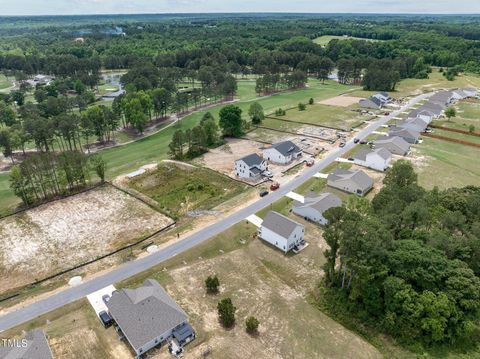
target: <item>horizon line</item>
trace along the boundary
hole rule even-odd
[[[240,14],[248,15],[252,14],[289,15],[339,15],[399,15],[405,16],[412,15],[422,16],[420,15],[433,16],[479,16],[480,12],[476,13],[452,13],[442,12],[438,13],[432,12],[301,12],[279,11],[270,12],[254,11],[246,12],[232,11],[230,12],[160,12],[116,13],[85,13],[67,14],[69,13],[61,14],[20,14],[0,15],[0,18],[13,17],[44,17],[51,16],[55,17],[74,16],[124,16],[147,15],[242,15]]]

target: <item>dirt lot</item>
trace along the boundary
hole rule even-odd
[[[367,343],[326,316],[305,301],[305,296],[313,287],[321,272],[321,266],[324,261],[322,252],[326,245],[321,236],[321,231],[312,224],[307,224],[307,240],[311,245],[297,256],[286,257],[280,252],[260,241],[255,240],[242,249],[214,258],[176,269],[168,273],[172,280],[167,288],[187,311],[192,319],[193,326],[203,334],[204,342],[198,342],[187,348],[185,359],[198,358],[206,347],[210,347],[212,351],[211,358],[342,358],[350,357],[363,358],[381,357],[377,351]],[[232,330],[223,330],[217,319],[216,303],[223,297],[230,297],[237,308],[237,324]],[[202,289],[205,278],[212,273],[218,274],[221,284],[221,293],[215,296],[207,295]],[[245,332],[244,321],[250,314],[255,316],[260,320],[259,337],[251,337]],[[168,359],[168,354],[163,352],[155,358]]]
[[[211,150],[197,160],[197,163],[214,170],[227,175],[233,178],[235,177],[234,170],[234,166],[235,160],[253,153],[258,153],[261,157],[261,148],[265,146],[264,144],[258,142],[239,139],[228,139],[227,144]]]
[[[16,288],[87,261],[133,242],[172,223],[171,219],[157,212],[142,202],[108,185],[99,188],[34,208],[25,212],[0,220],[0,272],[2,276],[0,291]]]
[[[335,106],[346,107],[350,106],[354,104],[358,104],[359,102],[362,98],[361,97],[357,97],[345,95],[335,97],[331,98],[318,102],[319,104]]]

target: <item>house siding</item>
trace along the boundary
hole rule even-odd
[[[259,231],[260,238],[265,241],[271,244],[286,253],[290,250],[297,244],[298,244],[303,240],[304,236],[304,226],[297,226],[295,230],[292,233],[289,238],[282,237],[282,236],[274,232],[269,229],[262,226]]]

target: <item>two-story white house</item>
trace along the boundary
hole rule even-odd
[[[279,164],[287,164],[298,158],[302,156],[302,150],[296,145],[290,141],[284,141],[275,144],[263,150],[263,158],[268,161]]]
[[[279,213],[270,210],[265,217],[258,231],[258,234],[261,239],[271,244],[286,253],[296,247],[301,245],[304,241],[305,228],[303,225],[284,216]]]
[[[254,153],[239,159],[235,161],[235,173],[237,177],[244,179],[255,180],[259,178],[264,171],[268,170],[268,166],[267,161],[261,158],[258,154]]]

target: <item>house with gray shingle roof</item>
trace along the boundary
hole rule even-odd
[[[391,126],[389,130],[389,136],[395,137],[393,136],[395,136],[403,138],[403,139],[409,143],[413,144],[417,143],[420,137],[420,132],[394,126]]]
[[[255,180],[261,177],[262,173],[269,169],[266,161],[259,156],[259,155],[255,153],[241,158],[235,161],[235,172],[236,176],[245,179],[251,180]]]
[[[396,122],[396,127],[403,128],[411,130],[418,132],[425,132],[428,126],[428,122],[419,117],[415,118],[410,118],[406,120],[400,120]]]
[[[0,343],[0,358],[5,359],[54,359],[47,339],[44,333],[40,328],[27,332],[27,333],[24,339],[8,342]]]
[[[263,158],[268,161],[279,164],[287,164],[298,158],[302,156],[302,150],[296,145],[290,141],[284,141],[275,144],[263,150]]]
[[[385,171],[389,166],[392,158],[392,154],[388,150],[384,148],[380,148],[372,149],[364,148],[359,151],[353,156],[354,162],[356,164],[373,169],[379,171]]]
[[[428,103],[432,103],[437,104],[443,107],[444,108],[451,104],[454,98],[452,91],[441,91],[434,94],[434,95],[429,98]]]
[[[361,99],[359,102],[360,106],[362,107],[376,109],[380,109],[386,105],[391,102],[391,98],[388,93],[384,92],[380,92],[376,94],[365,99]]]
[[[195,339],[195,333],[188,323],[188,318],[186,314],[182,309],[154,279],[147,279],[142,286],[135,289],[123,289],[113,292],[111,297],[106,305],[111,316],[136,354],[137,358],[153,348],[160,345],[170,338],[175,338],[175,333],[181,333],[184,342],[179,345],[185,344]],[[184,334],[187,330],[188,335]]]
[[[309,192],[304,198],[304,202],[302,203],[298,201],[294,202],[292,211],[297,215],[302,217],[307,220],[313,221],[323,225],[327,224],[327,219],[323,215],[324,212],[329,209],[334,207],[338,207],[342,205],[341,199],[337,196],[331,193],[324,193],[318,194],[313,192]]]
[[[364,172],[360,170],[348,170],[339,168],[333,172],[328,175],[327,180],[327,184],[331,187],[339,189],[343,191],[356,194],[360,196],[363,196],[370,191],[373,187],[373,179]]]
[[[286,253],[296,247],[299,247],[304,241],[305,227],[301,224],[277,212],[269,211],[265,217],[258,231],[258,234],[261,239],[273,245]]]
[[[410,144],[401,137],[393,136],[379,136],[373,143],[374,148],[383,148],[387,150],[393,154],[404,156],[408,154],[410,150]]]

